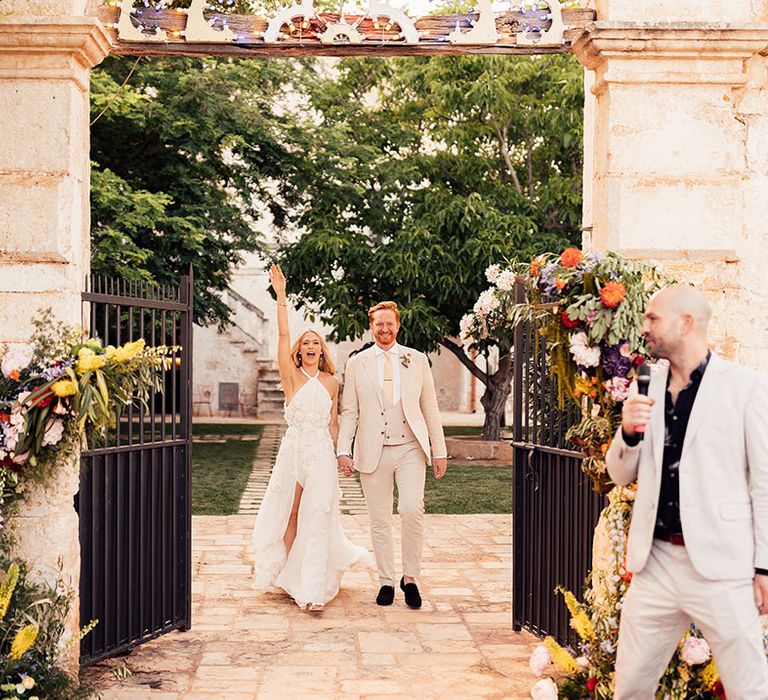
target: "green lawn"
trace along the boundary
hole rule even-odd
[[[435,479],[429,467],[425,487],[425,507],[427,513],[452,514],[477,514],[482,513],[503,514],[512,512],[512,467],[486,467],[469,465],[449,464],[447,474],[439,481]]]
[[[192,451],[192,509],[194,515],[229,515],[237,512],[241,496],[251,472],[259,441],[228,440],[222,443],[194,443]],[[231,424],[206,426],[210,431],[203,430],[202,424],[196,424],[195,435],[213,434],[222,435],[261,434],[263,428],[259,425],[241,425]]]
[[[464,435],[475,436],[482,436],[483,426],[444,426],[444,434],[447,436],[460,436]]]
[[[435,479],[431,467],[428,467],[425,488],[425,509],[428,514],[507,514],[512,512],[512,467],[485,467],[463,464],[449,464],[447,474],[439,481]]]
[[[253,424],[223,423],[219,424],[209,423],[193,423],[193,436],[210,435],[261,435],[263,429],[263,425]]]

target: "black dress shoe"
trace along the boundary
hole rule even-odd
[[[401,578],[400,587],[405,595],[405,601],[408,606],[414,609],[419,609],[422,605],[422,600],[416,583],[405,583],[403,578]]]
[[[381,606],[387,606],[392,605],[394,599],[395,591],[393,586],[383,585],[380,589],[376,599],[376,603]]]

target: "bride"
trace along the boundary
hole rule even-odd
[[[339,489],[335,445],[338,433],[338,401],[339,385],[326,343],[314,330],[302,332],[291,348],[288,323],[285,278],[280,267],[272,264],[269,275],[277,297],[278,313],[278,365],[285,396],[285,417],[288,427],[280,447],[272,474],[256,519],[253,535],[255,554],[255,588],[281,587],[303,608],[318,612],[338,594],[343,572],[355,563],[372,561],[368,551],[352,543],[342,529],[339,508]]]

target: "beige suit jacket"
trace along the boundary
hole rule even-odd
[[[680,511],[685,546],[693,566],[703,577],[713,580],[752,578],[755,568],[768,568],[768,376],[725,360],[713,353],[699,387],[687,427],[679,469]],[[629,532],[627,567],[632,572],[642,571],[651,550],[660,490],[665,431],[664,410],[668,368],[654,366],[648,394],[655,399],[651,420],[643,441],[632,447],[625,444],[620,428],[606,455],[608,472],[615,483],[625,485],[637,478],[637,491]]]
[[[337,454],[353,454],[356,469],[363,473],[373,472],[379,464],[384,442],[384,400],[378,379],[374,346],[350,358],[346,366],[337,450]],[[400,346],[400,357],[409,356],[410,360],[405,367],[401,360],[400,373],[401,400],[405,417],[426,456],[427,462],[431,462],[431,454],[443,455],[447,453],[433,379],[426,355],[414,349]],[[354,453],[351,447],[354,440]]]

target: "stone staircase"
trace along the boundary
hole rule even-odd
[[[258,385],[256,408],[257,415],[261,417],[273,415],[282,415],[283,411],[284,395],[282,389],[278,388],[280,379],[278,370],[271,367],[264,367],[259,370]]]

